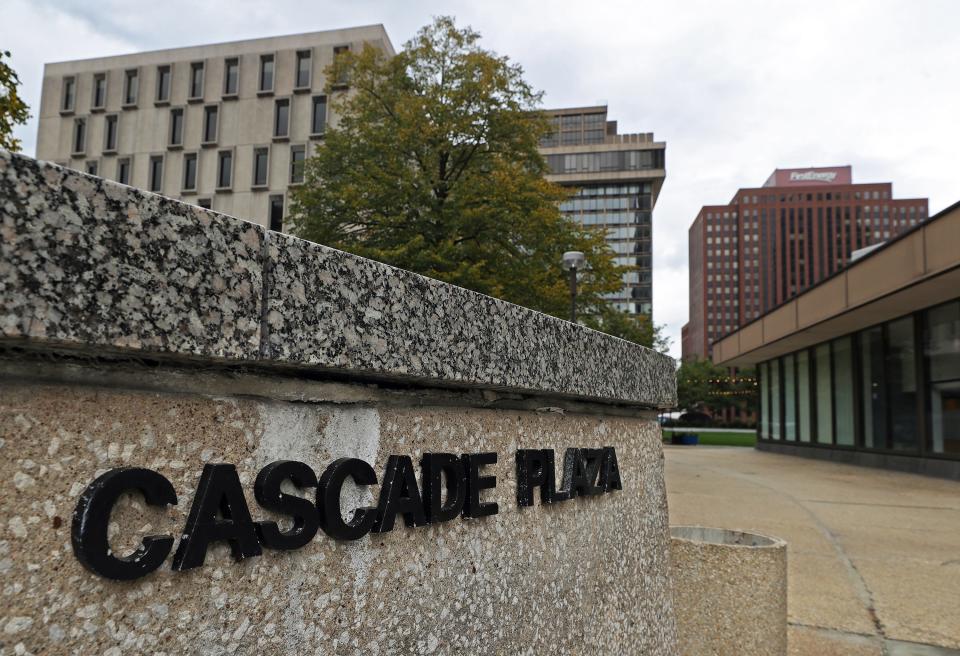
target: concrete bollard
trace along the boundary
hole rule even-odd
[[[741,531],[695,526],[673,526],[671,530],[671,572],[680,651],[684,656],[699,656],[737,654],[741,656],[781,656],[787,654],[787,543],[780,539]]]

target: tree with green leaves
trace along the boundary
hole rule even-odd
[[[726,409],[735,408],[745,412],[755,412],[757,400],[756,381],[755,373],[752,369],[734,370],[716,365],[709,359],[690,358],[681,361],[677,374],[678,408],[688,412],[705,412],[714,416]]]
[[[538,107],[542,96],[523,79],[522,68],[508,59],[479,47],[480,34],[469,28],[459,29],[451,17],[439,17],[418,32],[399,54],[391,57],[368,45],[358,53],[343,53],[326,72],[331,107],[335,116],[314,156],[305,165],[305,183],[294,191],[291,218],[294,232],[302,237],[557,316],[567,317],[569,298],[567,277],[560,264],[564,250],[584,251],[588,264],[578,282],[578,304],[584,315],[597,314],[606,306],[601,295],[619,290],[626,267],[617,266],[600,230],[587,228],[560,213],[559,204],[571,192],[545,179],[546,165],[537,145],[549,127]]]
[[[669,349],[671,339],[664,333],[663,326],[655,325],[650,316],[622,312],[608,304],[599,306],[594,314],[583,317],[582,322],[587,326],[594,329],[656,350],[665,354]]]
[[[10,51],[0,51],[0,147],[15,152],[19,151],[21,146],[20,140],[13,137],[13,130],[15,125],[24,125],[29,118],[28,107],[17,92],[20,82],[18,75],[4,59],[10,60],[11,55]]]

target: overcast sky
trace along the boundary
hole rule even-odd
[[[672,355],[680,355],[680,327],[688,320],[687,229],[702,205],[727,202],[739,187],[760,185],[774,168],[852,164],[855,182],[893,181],[896,197],[929,197],[932,214],[960,198],[960,0],[936,0],[646,1],[611,2],[496,0],[461,2],[347,0],[341,2],[204,0],[145,2],[124,0],[4,0],[0,49],[10,50],[27,102],[37,111],[43,63],[65,60],[376,23],[383,23],[397,49],[437,14],[450,14],[481,32],[484,46],[521,63],[530,82],[545,92],[545,106],[577,106],[605,102],[622,132],[652,132],[667,144],[667,178],[654,214],[654,315],[673,339]],[[18,131],[27,154],[35,153],[36,120]]]

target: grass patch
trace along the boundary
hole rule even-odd
[[[753,447],[756,442],[756,433],[720,432],[699,432],[694,429],[689,429],[680,432],[694,433],[699,436],[699,444],[703,445],[724,446],[742,446]],[[664,441],[668,443],[673,431],[669,429],[664,429],[663,433]]]

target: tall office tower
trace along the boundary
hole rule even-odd
[[[554,130],[540,144],[549,168],[548,179],[562,185],[576,188],[575,195],[561,205],[561,211],[588,226],[601,226],[607,229],[607,239],[618,263],[633,266],[636,270],[624,274],[622,290],[609,296],[609,301],[621,311],[652,315],[652,213],[665,177],[665,142],[655,142],[652,133],[618,134],[616,121],[607,121],[607,106],[546,110]]]
[[[710,357],[712,343],[835,273],[849,262],[854,251],[883,242],[926,220],[928,212],[928,199],[893,199],[892,183],[853,183],[851,166],[776,170],[762,186],[739,189],[729,204],[703,206],[689,230],[689,321],[682,331],[682,357]]]
[[[382,25],[370,26],[173,49],[45,65],[36,157],[256,222],[281,231],[289,187],[303,180],[303,164],[313,145],[323,138],[325,126],[337,118],[328,114],[323,71],[338,53],[370,44],[392,55],[394,49]],[[334,85],[335,92],[348,86]]]

